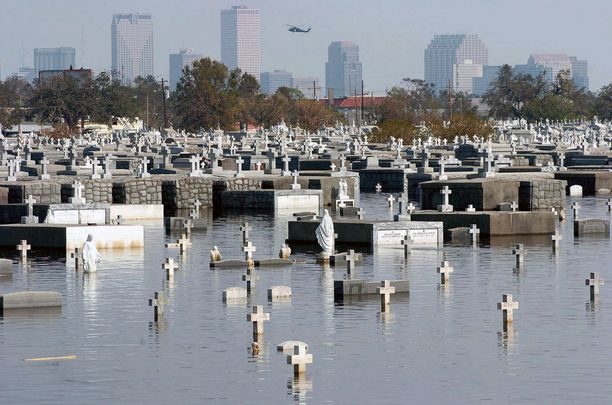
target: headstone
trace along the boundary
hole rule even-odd
[[[170,258],[166,258],[164,263],[162,264],[162,268],[165,272],[166,280],[172,282],[174,279],[174,274],[175,270],[178,270],[178,264],[174,262],[174,259]]]
[[[388,280],[382,280],[379,288],[377,288],[377,293],[380,294],[380,300],[381,312],[388,312],[390,307],[390,295],[395,293],[395,287],[390,284],[392,283]]]
[[[263,321],[269,321],[270,317],[269,313],[264,313],[263,306],[257,305],[253,305],[251,313],[247,314],[247,321],[252,323],[253,327],[253,333],[254,337],[262,335],[264,332],[264,326]]]
[[[582,186],[578,185],[573,185],[569,187],[570,196],[576,196],[581,197],[583,194],[583,190]]]
[[[281,299],[286,299],[291,298],[292,295],[292,291],[290,287],[286,286],[270,286],[267,291],[268,295],[268,299],[269,301],[273,301]]]
[[[553,252],[555,252],[556,253],[559,249],[560,240],[562,240],[562,237],[558,230],[555,230],[555,232],[552,236],[551,234],[552,246]]]
[[[74,196],[70,198],[70,203],[76,205],[84,204],[87,202],[86,201],[82,194],[84,189],[84,187],[82,183],[78,181],[74,180],[72,184],[73,194]]]
[[[469,234],[470,232],[472,242],[474,245],[477,244],[478,238],[479,238],[480,230],[477,226],[476,224],[471,224],[470,227]]]
[[[248,294],[246,289],[241,287],[231,287],[223,290],[222,296],[223,302],[225,302],[235,300],[242,300],[247,298]]]
[[[21,223],[24,224],[34,224],[39,222],[39,218],[38,217],[33,215],[33,206],[36,202],[36,200],[31,196],[33,195],[28,195],[28,197],[25,201],[27,205],[27,209],[28,211],[27,216],[25,216],[21,217]]]
[[[156,291],[153,298],[149,300],[149,306],[153,307],[154,313],[154,322],[159,322],[163,318],[165,299],[163,292]]]
[[[450,190],[448,186],[445,185],[441,191],[439,192],[444,195],[443,196],[443,203],[442,205],[438,205],[438,212],[453,212],[453,206],[449,204],[449,197],[451,193],[452,195],[452,190]]]
[[[515,256],[516,263],[516,267],[517,269],[522,267],[524,260],[524,248],[523,244],[518,244],[513,248],[512,252]]]
[[[347,269],[347,273],[350,277],[354,271],[355,267],[355,251],[351,249],[352,250],[349,250],[345,257],[346,261]]]
[[[16,249],[21,252],[21,258],[23,261],[27,260],[28,251],[31,249],[31,245],[28,244],[26,240],[21,240],[19,245],[16,246]]]
[[[590,287],[590,300],[594,302],[595,298],[599,295],[599,289],[600,285],[604,285],[604,280],[600,278],[600,273],[598,272],[591,272],[589,278],[585,280],[585,285]]]
[[[302,345],[295,345],[293,354],[287,356],[287,364],[293,365],[294,376],[298,376],[306,371],[306,364],[312,364],[313,360],[312,354],[306,354],[306,348]]]

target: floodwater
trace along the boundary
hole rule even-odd
[[[406,261],[401,248],[381,250],[364,255],[364,262],[356,267],[357,277],[373,280],[409,279],[411,294],[391,296],[391,313],[381,315],[378,297],[334,304],[332,280],[344,278],[344,268],[324,268],[314,263],[312,251],[294,249],[294,258],[304,262],[288,268],[260,269],[255,291],[247,304],[225,305],[221,298],[224,287],[243,286],[241,269],[210,270],[208,252],[216,244],[225,258],[241,258],[238,227],[245,219],[254,227],[251,236],[258,259],[275,257],[286,236],[286,219],[260,215],[229,214],[215,219],[206,231],[194,232],[190,248],[172,284],[165,282],[161,264],[166,256],[177,257],[179,252],[162,247],[177,236],[166,234],[161,226],[147,226],[145,250],[104,252],[97,276],[75,272],[73,261],[34,251],[26,267],[16,261],[13,280],[0,282],[0,292],[23,290],[55,290],[63,295],[62,313],[10,313],[0,318],[0,403],[204,403],[227,404],[329,403],[342,404],[450,403],[459,404],[490,403],[609,403],[612,399],[612,286],[602,286],[599,300],[591,304],[585,281],[590,271],[600,271],[603,278],[612,280],[612,242],[601,237],[578,239],[572,236],[571,209],[568,220],[559,225],[563,236],[559,253],[553,255],[549,237],[524,240],[526,251],[524,269],[515,271],[511,240],[476,247],[447,245],[442,249],[415,249]],[[286,340],[305,340],[315,360],[302,378],[295,380],[285,355],[276,351],[276,344]],[[270,315],[259,355],[251,355],[252,328],[245,318],[252,304],[261,304]],[[363,194],[361,202],[368,218],[387,218],[386,194]],[[502,333],[502,316],[495,306],[505,292],[519,302],[512,329]],[[609,218],[604,199],[583,198],[580,217]],[[166,292],[168,299],[164,321],[155,325],[148,301],[157,290]],[[271,285],[290,285],[294,294],[290,302],[268,303],[266,289]],[[436,268],[444,258],[455,268],[448,286],[440,286]],[[73,355],[75,359],[31,362],[23,359]]]

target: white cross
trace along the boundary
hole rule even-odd
[[[467,208],[466,207],[466,212],[474,212],[476,211],[472,204],[469,204]]]
[[[347,266],[347,274],[350,276],[355,267],[355,254],[354,250],[349,250],[346,255],[345,258]]]
[[[255,167],[256,165],[256,170],[259,171],[261,171],[262,163],[260,162],[256,162]]]
[[[574,220],[577,220],[579,210],[581,207],[579,203],[578,202],[574,202],[572,205],[573,214],[574,218]]]
[[[516,244],[512,251],[516,258],[516,267],[518,268],[522,266],[523,262],[524,249],[523,244]]]
[[[33,204],[37,203],[36,202],[36,200],[31,196],[33,195],[28,195],[28,197],[25,201],[28,206],[28,217],[33,217]]]
[[[253,333],[254,337],[258,336],[263,334],[264,330],[264,326],[263,322],[270,320],[270,313],[264,313],[263,306],[256,305],[252,307],[252,312],[247,315],[247,321],[253,323]]]
[[[393,197],[394,196],[390,194],[387,199],[389,209],[390,208],[394,207],[393,206],[393,202],[394,204],[395,198]]]
[[[448,261],[442,261],[440,267],[437,268],[437,274],[438,272],[441,276],[441,284],[446,284],[450,276],[450,273],[454,272],[453,271],[453,267],[450,266]]]
[[[449,205],[449,195],[452,194],[452,190],[450,190],[448,186],[444,186],[440,193],[443,194],[443,205]]]
[[[195,199],[194,203],[193,204],[194,213],[197,219],[200,215],[200,207],[202,204],[199,199]]]
[[[242,248],[242,249],[245,254],[245,260],[252,259],[252,253],[256,251],[256,247],[252,245],[251,241],[250,240],[246,242]]]
[[[31,248],[31,244],[30,246],[27,242],[27,240],[21,240],[19,245],[15,246],[18,251],[21,251],[21,256],[23,260],[27,259],[27,250],[28,252]]]
[[[70,201],[74,204],[81,204],[85,203],[85,199],[82,196],[83,191],[85,187],[84,186],[81,182],[75,180],[72,184],[72,187],[74,191],[74,196],[72,200]]]
[[[407,211],[406,212],[407,205],[409,201],[408,195],[404,192],[403,192],[398,199],[399,205],[399,214],[401,215],[405,215]]]
[[[383,187],[379,184],[381,183],[377,183],[375,187],[376,191],[377,192],[381,192],[382,188]]]
[[[334,172],[337,166],[336,166],[333,162],[330,166],[331,171]]]
[[[512,212],[516,212],[518,209],[518,203],[517,205],[516,201],[513,201],[510,206]]]
[[[555,230],[555,232],[552,236],[551,234],[552,246],[553,252],[557,252],[559,249],[559,244],[561,239],[562,241],[562,237],[558,230]]]
[[[80,263],[81,253],[80,249],[78,247],[74,249],[74,253],[73,251],[70,256],[75,260],[75,267],[77,270],[80,266]]]
[[[607,202],[608,212],[612,212],[612,198],[609,198]]]
[[[289,171],[289,164],[291,160],[292,159],[287,156],[289,155],[285,155],[282,159],[282,161],[284,165],[284,171],[287,172]]]
[[[381,308],[381,312],[387,312],[389,308],[390,302],[390,295],[395,293],[396,290],[394,286],[391,286],[391,282],[388,280],[382,280],[380,287],[377,288],[377,293],[380,294],[381,302],[380,300]]]
[[[294,185],[297,185],[298,183],[299,172],[296,170],[292,172],[293,182]]]
[[[287,364],[293,365],[294,371],[294,376],[298,376],[306,371],[306,364],[312,364],[313,360],[312,354],[306,354],[306,347],[302,345],[294,345],[294,351],[292,355],[287,355]]]
[[[180,253],[182,254],[186,253],[187,248],[192,246],[192,244],[189,240],[186,234],[182,234],[180,239],[177,240],[177,244],[179,248]]]
[[[242,274],[242,280],[246,282],[247,286],[247,294],[251,294],[252,285],[255,281],[259,279],[259,276],[254,272],[254,268],[250,267],[247,267],[246,274]]]
[[[242,165],[244,162],[244,161],[241,155],[239,155],[238,159],[236,159],[237,170],[237,174],[241,174],[242,170]]]
[[[169,281],[173,281],[174,279],[174,274],[175,270],[178,270],[178,264],[174,262],[174,259],[170,258],[166,258],[164,263],[162,265],[162,269],[165,270],[166,274],[166,280]]]
[[[187,235],[189,235],[191,234],[192,226],[193,226],[192,221],[191,219],[186,219],[183,223],[183,227],[185,230]]]
[[[364,218],[364,210],[361,208],[359,208],[357,212],[358,218],[358,219],[363,220]]]
[[[469,232],[470,233],[472,238],[472,242],[475,244],[476,243],[480,233],[480,229],[478,228],[476,224],[471,224]]]
[[[503,320],[503,324],[513,323],[513,310],[518,309],[518,302],[512,300],[512,294],[503,294],[502,297],[502,302],[497,303],[498,310],[502,310]]]
[[[344,154],[340,155],[340,171],[346,171],[345,164],[346,159],[344,155],[342,155]]]
[[[599,295],[599,289],[600,285],[604,285],[604,280],[600,278],[600,273],[598,272],[591,272],[590,274],[590,278],[585,280],[585,284],[590,287],[590,297],[591,301],[594,301],[596,296]]]

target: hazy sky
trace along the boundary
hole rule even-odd
[[[423,78],[423,51],[435,33],[469,33],[479,35],[489,48],[489,64],[512,64],[525,63],[530,53],[564,53],[588,60],[591,89],[598,89],[612,80],[612,0],[312,0],[245,0],[241,1],[211,0],[0,0],[0,54],[3,78],[15,72],[21,64],[32,66],[33,47],[71,46],[77,48],[77,66],[90,67],[97,71],[110,69],[110,29],[113,12],[150,12],[154,22],[155,75],[168,77],[168,55],[185,47],[214,58],[220,59],[220,9],[239,4],[261,9],[261,70],[284,69],[293,72],[294,76],[317,76],[324,84],[324,67],[329,43],[334,40],[352,40],[359,44],[366,89],[381,93],[405,77]],[[313,26],[309,34],[291,34],[285,24]]]

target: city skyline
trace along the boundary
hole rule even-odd
[[[433,35],[446,32],[477,34],[489,47],[489,65],[522,64],[531,54],[548,53],[563,53],[577,56],[589,62],[590,89],[595,91],[612,80],[608,67],[612,62],[612,57],[601,51],[612,30],[604,18],[612,8],[607,2],[595,0],[584,5],[580,14],[575,13],[574,5],[565,1],[555,2],[555,7],[518,0],[510,8],[501,0],[487,2],[476,0],[467,11],[465,6],[442,0],[436,5],[421,1],[409,5],[392,0],[379,10],[372,10],[366,5],[340,0],[331,4],[319,0],[294,2],[290,10],[279,8],[274,1],[244,1],[245,6],[261,9],[262,72],[283,69],[293,72],[294,76],[308,76],[323,77],[327,46],[333,40],[350,40],[360,44],[361,60],[368,68],[364,73],[365,88],[380,94],[406,77],[423,78],[423,52]],[[0,55],[4,77],[14,73],[23,65],[32,66],[31,53],[32,48],[71,46],[77,49],[78,67],[92,68],[97,72],[110,69],[109,20],[113,13],[123,10],[151,13],[155,22],[155,75],[168,78],[168,55],[180,48],[194,48],[195,52],[220,60],[219,11],[241,3],[224,0],[203,4],[194,0],[186,0],[180,10],[158,1],[132,1],[128,6],[116,0],[94,5],[77,4],[64,0],[31,8],[22,2],[7,0],[0,22],[7,27],[15,21],[33,22],[33,28],[21,34],[19,39],[0,38]],[[287,32],[286,23],[314,27],[310,33],[297,35]],[[521,21],[521,31],[514,30],[499,23],[500,12],[504,12],[504,21]],[[571,19],[572,23],[562,30],[558,22]],[[69,5],[73,12],[68,16],[62,9]]]

